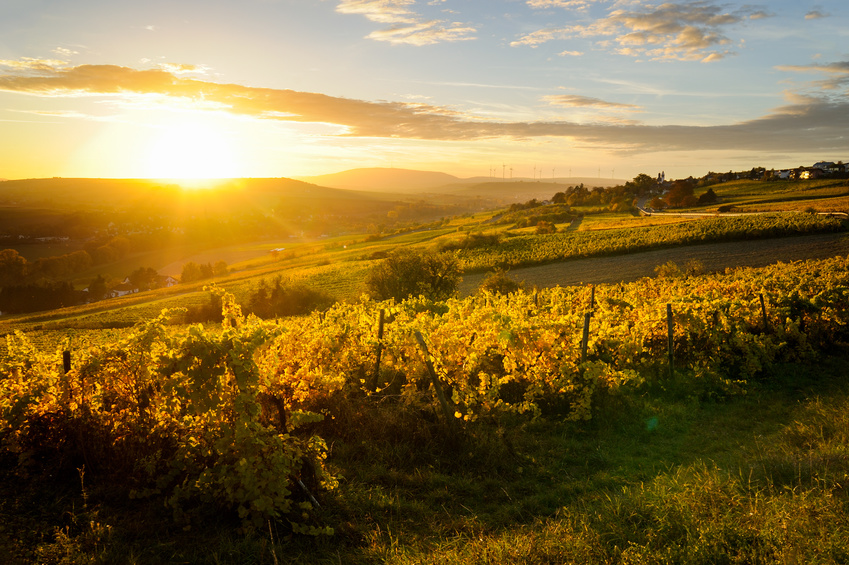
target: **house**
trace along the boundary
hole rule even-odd
[[[802,167],[798,170],[798,174],[797,178],[803,180],[816,179],[821,178],[827,174],[823,169],[816,167]]]
[[[157,288],[168,288],[178,284],[178,280],[172,276],[162,275],[157,275],[155,282]]]
[[[127,282],[123,282],[110,290],[106,294],[106,298],[115,298],[129,294],[139,292],[138,288],[134,286]]]

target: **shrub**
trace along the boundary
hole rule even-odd
[[[496,294],[508,294],[522,289],[523,285],[509,278],[506,271],[499,268],[488,275],[480,285],[478,291],[490,292]]]
[[[441,252],[472,249],[497,245],[501,240],[501,236],[496,234],[468,233],[466,237],[460,240],[452,240],[439,243],[438,250]]]
[[[391,298],[400,301],[410,296],[424,296],[433,300],[445,300],[455,293],[461,279],[460,265],[456,257],[448,253],[423,252],[406,249],[400,249],[393,252],[370,271],[366,281],[367,288],[377,299],[384,300]]]
[[[250,312],[262,318],[269,318],[307,314],[313,311],[326,308],[333,304],[335,300],[327,294],[321,291],[309,288],[301,284],[285,284],[278,276],[272,285],[268,286],[265,281],[261,282],[256,291],[251,294],[248,304]]]

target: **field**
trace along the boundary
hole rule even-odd
[[[450,216],[387,233],[347,234],[238,244],[200,250],[197,259],[208,263],[229,254],[227,275],[65,309],[0,317],[0,333],[7,334],[0,358],[0,551],[15,563],[840,563],[849,560],[847,421],[849,394],[844,368],[849,356],[849,268],[845,228],[839,220],[806,213],[776,213],[757,217],[659,220],[626,213],[589,214],[550,233],[504,221],[506,210]],[[362,281],[386,255],[404,247],[424,253],[446,250],[465,271],[457,297],[376,301]],[[260,284],[276,278],[328,293],[337,303],[305,315],[265,320],[241,314]],[[526,288],[508,295],[477,290],[489,272],[500,267]],[[778,203],[835,198],[834,186],[815,184],[776,195]],[[217,295],[222,323],[184,324],[181,311],[210,304]],[[764,206],[762,189],[731,182],[720,198]]]

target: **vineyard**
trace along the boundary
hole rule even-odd
[[[128,504],[163,504],[174,524],[188,528],[214,516],[230,516],[244,532],[281,531],[283,536],[307,534],[331,541],[350,525],[334,523],[322,506],[337,507],[346,496],[333,458],[372,442],[411,443],[405,449],[415,451],[417,441],[437,441],[459,461],[495,429],[506,430],[539,422],[565,422],[575,430],[589,429],[624,399],[655,395],[702,403],[744,397],[787,363],[813,363],[849,337],[849,260],[842,257],[701,276],[647,279],[628,284],[559,288],[499,295],[486,293],[437,303],[424,299],[377,303],[366,299],[299,318],[268,321],[243,316],[232,296],[213,288],[222,298],[224,318],[222,325],[177,327],[167,324],[179,311],[167,311],[113,340],[81,346],[70,338],[55,351],[39,351],[22,332],[9,336],[0,365],[0,444],[3,461],[17,477],[83,477],[89,485],[106,485]]]
[[[521,234],[506,239],[497,246],[480,247],[461,252],[460,256],[466,271],[479,271],[496,267],[513,268],[541,264],[568,259],[622,254],[678,245],[689,245],[711,242],[771,238],[791,235],[843,231],[842,223],[838,219],[810,214],[788,213],[751,216],[706,218],[690,222],[639,228],[624,228],[561,233],[546,235]]]

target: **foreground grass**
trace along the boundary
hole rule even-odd
[[[441,430],[436,412],[409,414],[389,406],[375,406],[366,413],[344,415],[323,430],[331,445],[331,464],[342,480],[337,490],[323,496],[318,521],[335,527],[334,537],[314,539],[282,537],[276,525],[245,535],[226,517],[210,516],[186,529],[173,525],[160,505],[118,498],[82,468],[57,476],[41,476],[33,466],[28,477],[12,472],[11,461],[3,461],[0,486],[0,554],[9,556],[7,563],[751,563],[845,563],[849,558],[849,414],[849,384],[844,380],[845,353],[812,366],[784,365],[748,395],[719,403],[701,403],[677,391],[608,397],[590,423],[563,423],[555,417],[533,422],[522,419],[478,422],[453,440]]]

